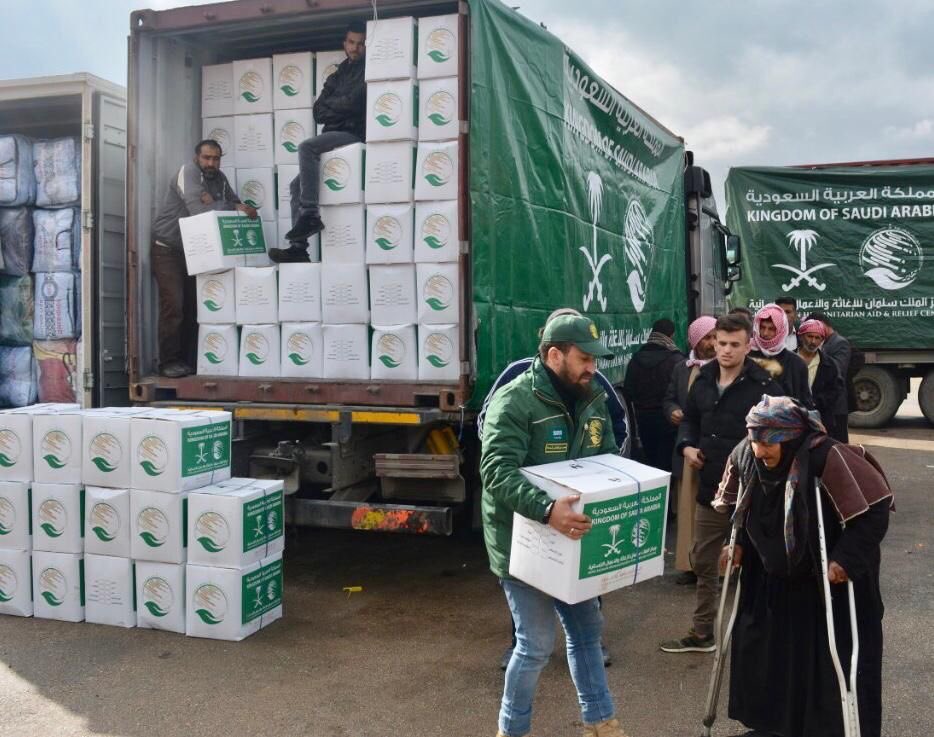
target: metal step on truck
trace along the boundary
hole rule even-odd
[[[450,535],[454,525],[471,525],[479,497],[476,413],[496,376],[513,360],[534,354],[544,318],[558,306],[573,306],[595,319],[614,355],[599,366],[612,382],[621,384],[627,360],[660,317],[674,319],[682,343],[687,322],[696,314],[722,311],[734,272],[726,263],[726,229],[719,222],[707,173],[695,164],[683,141],[598,76],[581,58],[548,31],[497,0],[386,0],[374,5],[367,0],[239,0],[235,2],[132,13],[129,53],[128,294],[130,397],[133,402],[178,407],[223,407],[232,410],[236,425],[235,473],[286,479],[291,520],[300,525]],[[194,375],[172,380],[158,375],[156,297],[149,261],[152,221],[167,183],[206,132],[222,130],[222,121],[203,122],[203,100],[212,97],[211,115],[232,117],[234,154],[239,162],[250,141],[237,136],[238,117],[272,88],[293,85],[298,73],[277,76],[282,54],[314,54],[317,92],[340,50],[347,24],[368,21],[367,60],[380,76],[377,61],[404,58],[400,76],[406,90],[417,84],[416,113],[422,122],[399,159],[381,164],[406,167],[414,150],[414,208],[434,198],[423,194],[429,186],[445,185],[450,208],[444,239],[450,241],[446,290],[430,292],[451,312],[442,339],[422,340],[434,327],[418,318],[418,358],[423,364],[429,351],[445,375],[429,370],[403,380],[384,380],[374,358],[371,378]],[[368,134],[366,180],[385,150]],[[267,164],[281,191],[288,164]],[[433,108],[439,84],[447,95],[447,114]],[[414,261],[420,270],[419,239],[428,237],[416,220]],[[425,122],[447,127],[440,140]],[[213,106],[224,94],[235,99],[229,106]],[[261,115],[279,116],[275,101]],[[229,63],[235,73],[217,82]],[[284,203],[274,219],[289,217]],[[331,267],[325,254],[322,275]]]

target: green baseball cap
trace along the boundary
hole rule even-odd
[[[587,317],[576,315],[560,315],[547,323],[542,333],[542,344],[553,343],[572,343],[585,353],[598,357],[609,357],[613,355],[600,340],[600,333],[594,322]]]

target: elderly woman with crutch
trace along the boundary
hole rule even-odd
[[[740,567],[732,629],[720,638],[719,665],[732,639],[729,716],[752,729],[742,737],[879,737],[881,730],[882,601],[879,588],[880,544],[887,529],[894,496],[880,466],[862,447],[842,444],[828,437],[818,415],[789,397],[766,397],[747,414],[748,437],[733,450],[713,504],[715,510],[734,513],[733,536],[721,559],[724,569],[732,556],[733,568]],[[707,713],[712,724],[720,675],[715,671]]]

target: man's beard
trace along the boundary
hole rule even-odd
[[[590,383],[592,377],[584,384],[578,382],[574,382],[568,374],[566,367],[562,367],[556,374],[556,375],[569,392],[579,399],[585,399],[591,396]]]
[[[217,177],[219,170],[215,169],[208,169],[202,168],[201,170],[204,177],[208,179],[213,179]]]

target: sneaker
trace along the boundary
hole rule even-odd
[[[662,651],[670,653],[697,652],[713,652],[716,648],[715,640],[712,634],[705,637],[700,636],[692,628],[685,637],[678,640],[663,641],[659,646]]]
[[[159,374],[167,378],[179,378],[190,375],[194,373],[193,369],[185,363],[181,361],[171,361],[161,367]]]
[[[501,671],[506,671],[512,657],[513,651],[513,647],[508,647],[504,652],[501,658],[500,667]]]
[[[286,249],[272,248],[268,250],[268,258],[275,263],[306,263],[311,261],[307,249],[293,245]]]
[[[676,585],[685,586],[695,585],[697,582],[697,575],[692,571],[683,571],[676,576],[674,582]]]
[[[310,236],[320,232],[324,229],[323,223],[319,216],[313,214],[310,212],[306,211],[300,213],[291,230],[285,234],[285,238],[290,241],[304,240]]]

